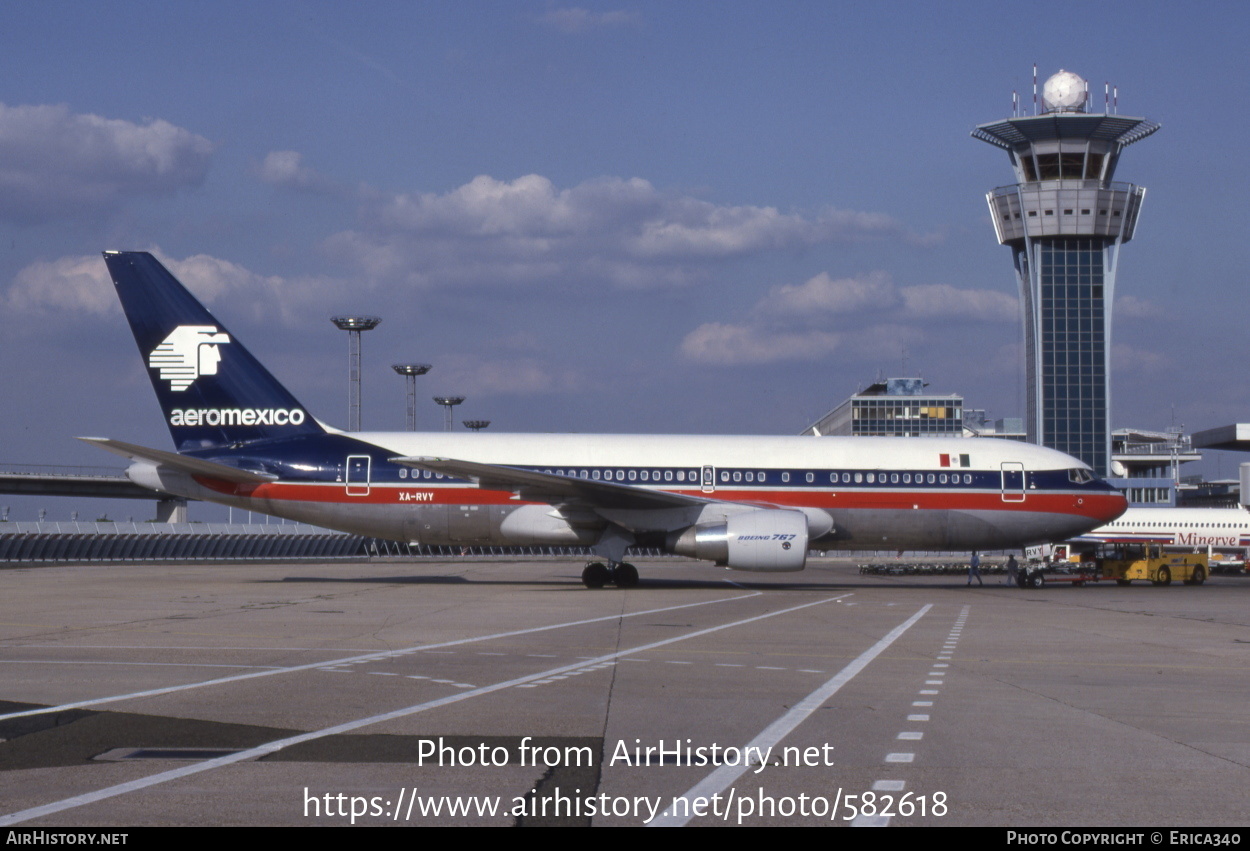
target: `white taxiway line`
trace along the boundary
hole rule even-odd
[[[157,696],[192,689],[275,675],[386,659],[404,655],[447,647],[572,627],[687,608],[741,600],[760,595],[764,592],[757,592],[726,598],[678,605],[625,614],[616,614],[583,620],[530,628],[399,649],[374,652],[335,660],[330,660],[296,666],[274,668],[179,685],[79,701],[43,708],[0,714],[0,721],[16,718],[58,712],[130,699]]]
[[[463,692],[427,702],[275,741],[222,757],[171,770],[103,789],[5,815],[0,817],[0,826],[7,826],[115,797],[209,770],[249,760],[257,759],[291,746],[381,723],[560,674],[592,664],[613,660],[627,654],[639,653],[693,638],[752,623],[837,600],[850,594],[844,594],[699,630],[679,636],[627,649]],[[912,621],[929,608],[927,605]],[[604,620],[598,617],[586,623]]]
[[[829,680],[773,722],[743,748],[744,754],[754,747],[761,753],[777,744],[903,634],[933,607],[926,603],[920,610],[881,639]],[[680,797],[690,800],[697,797],[709,798],[722,792],[752,767],[744,765],[722,765]],[[693,813],[678,817],[670,807],[650,823],[649,827],[682,827],[693,818]]]
[[[188,662],[136,662],[114,661],[94,661],[90,662],[57,660],[33,660],[0,660],[0,665],[15,665],[34,664],[42,666],[55,665],[81,665],[88,664],[92,667],[118,666],[125,667],[163,667],[251,669],[276,670],[279,666]]]

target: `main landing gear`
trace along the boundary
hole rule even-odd
[[[602,588],[607,582],[612,582],[620,588],[631,588],[637,586],[639,579],[637,569],[630,563],[605,564],[601,562],[592,562],[585,567],[582,573],[582,581],[587,588],[594,589]]]

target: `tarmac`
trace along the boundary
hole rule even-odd
[[[685,560],[640,561],[638,588],[586,590],[579,561],[383,561],[324,564],[69,565],[0,569],[0,825],[121,828],[151,825],[768,825],[1078,827],[1242,825],[1250,774],[1250,578],[1215,576],[1204,585],[1009,588],[998,575],[970,587],[963,576],[862,576],[852,560],[813,559],[801,574],[745,574]]]

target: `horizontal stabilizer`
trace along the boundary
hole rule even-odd
[[[146,461],[158,464],[195,476],[201,476],[234,483],[263,483],[277,480],[277,476],[253,472],[210,461],[105,438],[83,437],[79,439],[133,461]]]

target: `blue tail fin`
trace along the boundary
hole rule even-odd
[[[324,433],[322,428],[301,405],[201,303],[148,252],[107,252],[103,255],[178,451],[184,451],[266,439]]]

